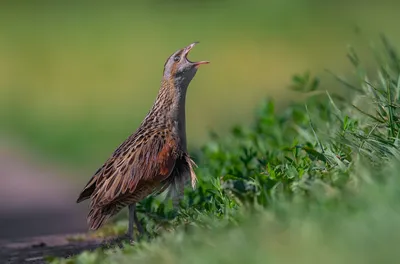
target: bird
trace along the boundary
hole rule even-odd
[[[189,53],[198,42],[194,42],[184,48],[177,50],[166,60],[160,89],[153,105],[135,132],[126,139],[94,174],[78,196],[77,203],[90,199],[89,210],[87,217],[88,226],[92,230],[97,230],[111,217],[118,213],[122,208],[129,206],[129,216],[128,229],[125,235],[132,244],[135,240],[134,235],[134,224],[141,236],[144,232],[136,213],[136,204],[148,196],[158,194],[167,191],[175,207],[183,195],[184,187],[189,180],[194,189],[197,179],[194,169],[196,165],[190,156],[187,150],[185,106],[186,96],[188,87],[200,66],[210,62],[206,61],[191,62],[187,57]]]

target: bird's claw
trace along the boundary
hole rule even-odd
[[[105,240],[101,245],[102,248],[108,248],[113,247],[116,245],[117,245],[121,248],[123,248],[124,244],[124,242],[127,243],[132,246],[136,244],[137,243],[130,235],[126,234],[125,234],[121,236],[120,236]]]

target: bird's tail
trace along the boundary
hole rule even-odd
[[[87,220],[90,229],[92,230],[96,230],[102,226],[107,220],[118,212],[116,206],[108,206],[106,207],[92,207],[89,212]]]

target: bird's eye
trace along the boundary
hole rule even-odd
[[[179,62],[180,60],[180,56],[175,56],[174,58],[174,62]]]

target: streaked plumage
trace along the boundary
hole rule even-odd
[[[152,108],[135,133],[130,136],[117,148],[113,154],[92,177],[81,193],[77,201],[78,202],[91,198],[88,220],[89,227],[95,230],[102,226],[108,218],[114,215],[127,205],[133,205],[130,213],[134,214],[135,204],[151,194],[161,192],[167,189],[178,198],[183,194],[184,185],[189,179],[194,187],[196,180],[196,176],[193,169],[194,163],[187,152],[185,122],[185,100],[187,87],[194,76],[199,65],[209,63],[204,61],[198,62],[190,62],[186,56],[196,43],[176,52],[169,57],[164,66],[164,74],[157,98]],[[131,215],[129,226],[129,234],[132,230]]]

